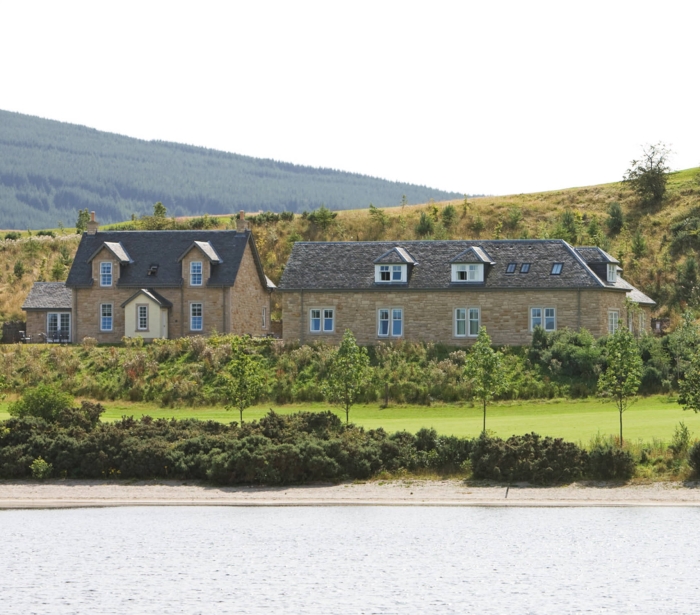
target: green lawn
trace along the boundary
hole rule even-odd
[[[618,414],[613,404],[596,399],[582,400],[561,400],[496,404],[489,407],[487,413],[487,428],[502,437],[534,431],[540,434],[560,437],[585,444],[599,432],[603,435],[618,434]],[[473,437],[480,432],[482,423],[481,408],[467,405],[399,406],[382,409],[376,404],[353,406],[350,416],[352,421],[367,428],[382,427],[388,431],[408,430],[413,433],[423,427],[434,427],[439,433]],[[669,441],[678,422],[684,421],[694,437],[700,437],[700,415],[683,411],[674,398],[655,396],[641,399],[624,414],[624,435],[626,439],[650,441],[654,438]],[[238,419],[238,412],[226,412],[223,407],[181,408],[161,408],[153,404],[118,402],[104,402],[106,409],[105,420],[115,420],[124,415],[185,418],[190,417],[228,422]],[[275,411],[284,414],[305,410],[320,411],[331,407],[322,403],[273,407]],[[260,419],[272,407],[268,404],[248,409],[244,414],[244,420]],[[0,404],[0,420],[8,418],[6,404]]]

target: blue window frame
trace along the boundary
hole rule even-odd
[[[202,286],[202,262],[194,261],[190,263],[190,286]]]
[[[112,285],[112,262],[101,262],[100,265],[100,286],[107,287]]]
[[[193,331],[203,331],[203,304],[199,303],[190,303],[190,329]]]
[[[113,331],[113,304],[101,304],[100,309],[100,331]]]

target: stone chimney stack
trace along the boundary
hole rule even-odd
[[[249,228],[249,223],[245,219],[245,210],[240,210],[239,215],[237,221],[237,232],[243,232]]]
[[[87,224],[87,235],[94,235],[98,232],[99,224],[95,218],[95,211],[92,211],[90,220]]]

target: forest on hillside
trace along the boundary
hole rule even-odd
[[[54,228],[62,224],[72,227],[81,208],[98,211],[101,222],[116,222],[149,213],[154,202],[161,201],[173,216],[211,215],[232,213],[242,209],[248,211],[299,212],[316,209],[323,204],[333,210],[365,208],[371,203],[381,207],[398,206],[402,201],[413,204],[458,198],[463,195],[405,183],[388,181],[363,175],[274,161],[173,143],[139,140],[84,127],[0,110],[0,229]]]

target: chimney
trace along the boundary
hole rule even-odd
[[[99,224],[95,218],[95,211],[92,211],[90,220],[87,224],[87,235],[94,235],[98,232]]]
[[[245,210],[240,210],[239,215],[237,221],[237,232],[243,232],[249,228],[249,223],[245,219]]]

